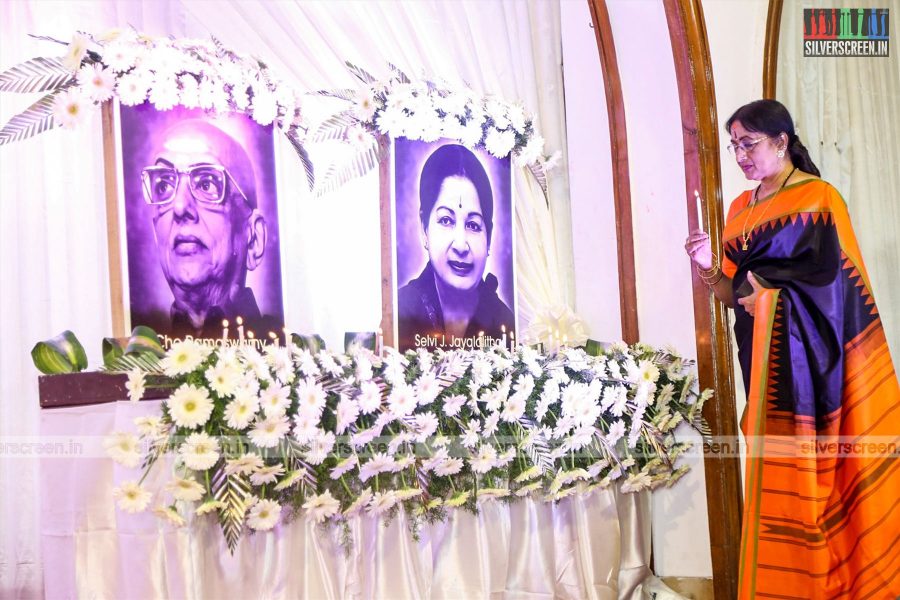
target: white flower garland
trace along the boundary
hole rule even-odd
[[[275,124],[286,131],[303,126],[300,93],[274,75],[268,67],[258,60],[229,50],[216,41],[149,37],[130,29],[113,31],[95,39],[83,33],[75,34],[62,63],[76,75],[75,79],[66,83],[64,92],[58,95],[53,106],[53,115],[63,128],[73,128],[83,119],[86,109],[115,97],[125,106],[137,105],[149,100],[157,110],[165,111],[177,106],[221,112],[240,112],[248,114],[260,125]]]

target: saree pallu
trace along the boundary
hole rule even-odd
[[[748,443],[741,548],[740,598],[893,599],[900,597],[900,387],[844,200],[832,186],[818,179],[793,184],[750,209],[751,192],[746,192],[732,203],[724,233],[723,272],[732,278],[735,297],[735,332],[748,402],[741,426]],[[765,288],[755,301],[755,317],[751,317],[736,301],[752,292],[746,278],[751,271]],[[746,251],[743,237],[747,228],[752,229]]]

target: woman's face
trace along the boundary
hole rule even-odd
[[[748,131],[740,121],[735,121],[731,127],[731,141],[737,163],[744,173],[747,179],[760,181],[767,177],[780,173],[783,167],[783,159],[778,158],[776,153],[780,147],[784,147],[783,136],[769,137],[764,133]]]
[[[425,233],[430,262],[437,276],[450,286],[462,290],[471,290],[481,282],[488,254],[488,240],[480,202],[475,187],[469,179],[458,175],[445,179],[429,216]]]

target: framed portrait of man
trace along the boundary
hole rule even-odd
[[[259,125],[250,116],[238,113],[211,114],[202,110],[177,107],[163,112],[146,103],[136,106],[118,106],[114,122],[117,161],[118,241],[122,249],[121,281],[125,331],[138,325],[150,326],[164,339],[208,339],[235,338],[242,335],[266,341],[270,331],[280,335],[284,327],[273,127]]]
[[[393,141],[393,197],[395,300],[395,339],[401,351],[413,348],[480,348],[498,344],[508,344],[516,330],[513,221],[510,158],[498,159],[483,151],[472,150],[450,139],[427,142],[398,138]]]

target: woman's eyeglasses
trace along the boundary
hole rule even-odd
[[[143,189],[145,201],[152,205],[161,205],[168,204],[173,200],[182,175],[187,175],[189,188],[194,199],[200,202],[211,204],[221,204],[226,196],[226,185],[229,180],[234,188],[249,205],[249,201],[237,183],[224,166],[218,165],[199,165],[183,170],[161,165],[145,167],[142,172]]]
[[[739,150],[748,155],[759,143],[767,139],[770,139],[770,136],[766,136],[754,140],[742,141],[738,143],[730,143],[727,147],[730,153],[736,156]]]

